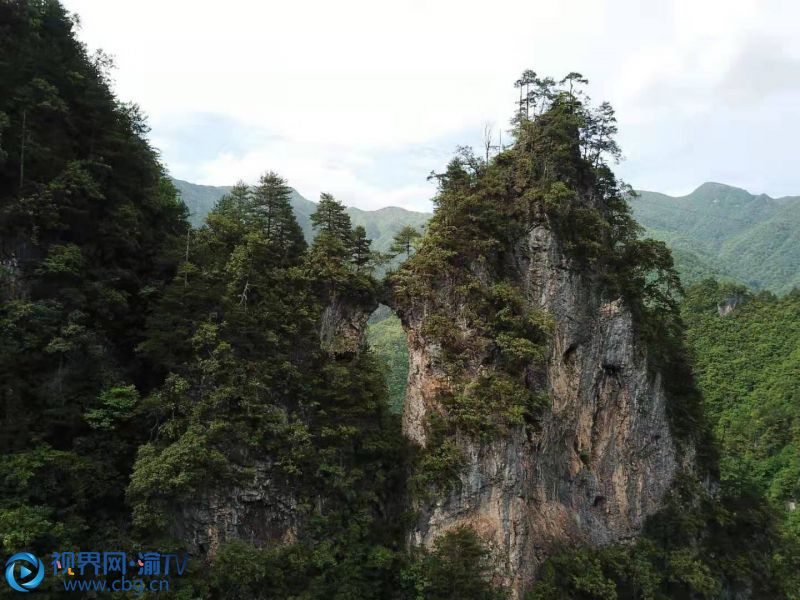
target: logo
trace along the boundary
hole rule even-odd
[[[22,552],[13,555],[6,562],[5,576],[8,584],[13,589],[20,592],[28,592],[38,586],[42,581],[44,577],[44,563],[32,554],[27,552]],[[20,562],[18,572],[15,576],[15,568]]]

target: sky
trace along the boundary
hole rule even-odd
[[[63,0],[67,8],[80,16],[79,36],[92,51],[100,47],[115,58],[115,91],[122,101],[136,101],[148,116],[152,141],[173,177],[217,186],[256,181],[261,172],[276,170],[305,197],[316,200],[321,192],[330,192],[345,204],[371,210],[390,205],[429,211],[434,188],[426,179],[431,170],[442,171],[458,145],[480,146],[486,124],[497,133],[506,130],[514,109],[514,82],[526,67],[558,79],[573,70],[589,78],[588,94],[597,102],[608,100],[616,108],[624,159],[614,170],[635,188],[684,195],[706,181],[719,181],[771,196],[800,195],[796,140],[800,139],[800,4],[793,0],[481,0],[406,0],[400,3],[377,0],[226,0]]]

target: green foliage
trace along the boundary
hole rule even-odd
[[[542,392],[536,393],[529,389],[518,379],[502,371],[488,375],[482,375],[469,383],[458,393],[442,395],[440,399],[448,417],[460,431],[475,437],[490,440],[502,431],[534,421],[549,405],[546,393]]]
[[[547,407],[545,363],[550,351],[551,318],[542,312],[528,296],[530,285],[519,276],[520,241],[538,227],[551,231],[574,267],[597,279],[607,300],[619,299],[634,313],[637,335],[654,349],[649,357],[652,370],[667,373],[670,424],[685,448],[697,447],[710,469],[712,452],[699,398],[685,359],[677,299],[682,290],[668,248],[661,242],[640,238],[641,229],[633,219],[625,199],[630,190],[616,179],[605,161],[619,158],[614,112],[608,104],[590,107],[580,87],[585,81],[581,74],[571,73],[559,85],[528,70],[517,83],[521,93],[514,145],[485,160],[462,148],[443,173],[431,175],[439,184],[435,211],[416,253],[388,278],[394,304],[403,319],[419,322],[424,340],[434,343],[436,366],[446,373],[448,385],[437,397],[447,436],[465,435],[485,442],[519,426],[534,432]]]
[[[408,492],[419,499],[456,485],[465,463],[460,436],[486,441],[514,427],[534,429],[549,403],[543,391],[551,318],[532,308],[525,284],[508,276],[522,234],[541,224],[556,232],[571,260],[602,275],[605,294],[631,305],[642,337],[661,344],[652,356],[670,392],[670,420],[682,437],[698,441],[704,432],[697,395],[683,354],[675,294],[680,288],[663,244],[641,239],[624,201],[625,190],[604,163],[619,156],[614,115],[607,103],[591,109],[579,88],[586,79],[572,72],[559,83],[527,71],[521,79],[515,145],[484,161],[464,149],[438,176],[437,211],[415,254],[417,230],[427,215],[399,216],[395,208],[367,217],[324,193],[318,205],[305,204],[278,174],[266,173],[253,188],[242,183],[231,188],[195,230],[147,140],[147,126],[137,106],[120,104],[111,93],[103,56],[91,59],[74,36],[75,23],[56,0],[0,2],[0,278],[0,388],[3,401],[0,440],[0,548],[5,555],[23,548],[45,555],[55,548],[182,546],[176,515],[257,482],[258,469],[291,498],[294,543],[270,539],[226,540],[208,564],[193,568],[178,597],[281,598],[503,598],[506,593],[492,584],[494,560],[471,529],[457,529],[442,536],[431,551],[405,552],[401,513]],[[758,499],[761,492],[780,504],[796,497],[798,474],[795,417],[797,352],[766,340],[760,310],[769,318],[794,319],[796,298],[748,297],[754,324],[741,325],[737,312],[722,325],[706,320],[709,290],[687,302],[690,338],[698,351],[701,383],[722,390],[707,400],[723,443],[723,490],[717,499],[684,481],[636,545],[555,556],[544,571],[534,597],[710,597],[750,590],[755,597],[788,597],[798,589],[797,514],[780,519]],[[376,307],[381,287],[371,274],[379,262],[370,239],[405,255],[406,264],[390,276],[391,292],[403,317],[427,314],[425,334],[441,347],[441,366],[453,381],[428,425],[428,446],[417,450],[412,469],[376,354],[349,344],[327,344],[340,322]],[[760,374],[737,358],[735,370],[717,365],[718,349],[704,349],[706,335],[742,343]],[[378,352],[398,354],[396,321],[386,324],[386,344],[373,334]],[[754,419],[760,439],[749,439],[745,419]],[[401,385],[390,382],[396,403]]]
[[[102,492],[104,484],[100,479],[101,465],[94,467],[89,460],[78,456],[75,452],[56,450],[46,444],[41,444],[28,450],[4,455],[0,460],[0,497],[3,501],[0,505],[0,544],[0,549],[5,555],[15,552],[22,548],[43,548],[69,540],[81,539],[85,534],[87,512],[93,509],[91,505],[95,493]],[[95,513],[102,514],[102,509]]]
[[[672,251],[676,268],[684,285],[692,285],[709,277],[747,283],[757,289],[768,289],[778,293],[787,292],[799,283],[796,266],[799,262],[796,249],[800,247],[794,234],[799,228],[790,226],[800,215],[800,203],[794,198],[772,199],[763,195],[754,196],[742,190],[721,184],[706,183],[687,196],[677,198],[642,190],[628,197],[631,209],[637,221],[645,227],[648,236],[665,241]],[[374,211],[364,211],[353,208],[346,209],[354,225],[364,225],[376,251],[388,252],[395,236],[406,225],[418,230],[425,226],[431,215],[389,207]],[[219,197],[229,192],[231,187],[200,186],[177,180],[172,180],[192,213],[192,224],[199,225]],[[293,190],[292,205],[308,241],[313,238],[309,216],[316,206]],[[558,195],[559,187],[549,193]],[[603,136],[602,146],[608,138]]]
[[[435,541],[432,551],[428,552],[420,550],[411,563],[403,571],[402,578],[404,597],[410,600],[501,600],[508,597],[506,591],[492,582],[493,564],[490,554],[473,530],[467,527],[462,527],[447,532]]]
[[[373,254],[370,249],[371,241],[366,236],[366,229],[362,226],[357,226],[353,229],[352,238],[352,261],[358,271],[367,267],[373,261]]]
[[[351,234],[351,222],[349,216],[345,211],[344,206],[331,195],[326,193],[322,193],[316,210],[311,216],[311,222],[314,228],[318,230],[319,234],[324,234],[332,239],[342,241],[343,245]]]
[[[132,418],[140,392],[147,393],[156,381],[158,368],[136,356],[135,347],[142,341],[145,322],[167,281],[172,277],[186,229],[185,212],[145,136],[147,127],[136,106],[121,104],[111,92],[101,58],[89,56],[74,34],[75,22],[57,1],[24,0],[0,3],[0,127],[2,134],[0,169],[0,385],[3,406],[0,421],[0,446],[5,460],[0,505],[5,554],[22,549],[44,553],[63,546],[90,547],[121,538],[127,522],[123,491],[134,453],[147,432]]]
[[[617,600],[616,585],[604,574],[601,561],[588,550],[580,550],[572,553],[557,554],[542,567],[540,578],[535,587],[535,591],[529,596],[530,600],[567,600],[590,599]],[[653,597],[645,594],[643,598]]]
[[[293,213],[290,201],[292,196],[292,191],[284,179],[274,172],[269,172],[261,177],[258,185],[253,191],[252,203],[249,207],[257,227],[261,229],[265,237],[277,247],[281,249],[285,260],[290,261],[304,251],[306,246],[302,231]]]
[[[463,453],[454,440],[446,437],[433,435],[425,449],[420,452],[418,461],[415,466],[415,472],[410,482],[412,491],[419,497],[426,497],[432,492],[447,491],[458,482],[458,477],[465,462]]]
[[[24,548],[44,555],[58,548],[153,546],[179,548],[183,540],[169,540],[179,507],[200,505],[207,496],[253,482],[255,456],[270,466],[270,478],[296,498],[299,544],[265,548],[269,569],[246,565],[250,578],[239,577],[239,589],[227,578],[232,569],[224,547],[214,571],[196,570],[179,593],[225,596],[258,597],[264,582],[276,581],[277,597],[386,597],[398,572],[401,533],[393,517],[403,496],[404,448],[397,419],[388,413],[380,370],[371,352],[331,354],[320,347],[321,316],[327,306],[367,311],[376,304],[377,283],[370,276],[372,256],[365,230],[352,231],[346,213],[332,200],[320,211],[318,243],[309,252],[291,208],[292,191],[279,176],[268,172],[255,187],[237,185],[197,231],[188,229],[183,208],[144,137],[147,129],[136,107],[119,105],[109,90],[100,63],[93,63],[73,36],[73,24],[57,2],[31,0],[1,5],[0,120],[4,161],[0,163],[0,232],[3,286],[0,311],[0,380],[3,397],[0,527],[3,555]],[[260,550],[249,549],[232,558],[261,560]]]
[[[377,210],[367,211],[347,206],[346,211],[354,226],[363,226],[367,237],[372,240],[372,249],[379,253],[389,253],[396,234],[407,226],[419,231],[423,229],[431,215],[427,213],[410,211],[397,207],[385,207]],[[190,218],[193,225],[199,227],[221,198],[229,194],[233,188],[229,186],[207,186],[194,184],[172,178],[171,181],[179,192],[181,197],[190,211]],[[290,187],[290,201],[293,211],[307,242],[311,243],[316,235],[309,216],[317,210],[317,204],[303,197],[295,190]],[[400,261],[396,259],[392,262],[396,266]]]
[[[92,428],[110,431],[114,430],[118,422],[131,418],[133,411],[139,400],[138,390],[132,385],[116,387],[102,392],[99,398],[100,404],[99,408],[91,408],[83,416]]]
[[[794,292],[780,299],[768,293],[753,294],[742,287],[708,280],[690,289],[686,297],[684,316],[688,326],[688,339],[693,352],[696,371],[708,414],[714,424],[722,455],[721,466],[722,477],[726,479],[747,475],[768,497],[781,505],[800,496],[800,412],[800,353],[800,294]],[[720,316],[717,305],[734,307],[728,316]]]
[[[361,288],[361,293],[371,297],[375,295],[377,283],[371,276],[372,271],[379,261],[371,249],[371,241],[367,239],[365,229],[358,225],[354,230],[344,206],[329,194],[322,194],[317,209],[310,217],[317,234],[311,247],[309,260],[321,286],[325,293],[330,294],[341,288],[350,288],[350,293],[357,295],[356,287]]]
[[[642,598],[646,599],[734,597],[738,594],[758,598],[797,598],[797,577],[786,564],[797,564],[799,547],[796,542],[780,538],[775,514],[766,508],[758,496],[724,484],[718,497],[713,497],[696,481],[685,478],[680,480],[665,500],[664,508],[648,520],[643,535],[634,544],[595,548],[564,549],[554,554],[545,564],[531,594],[534,599]]]
[[[398,414],[402,412],[409,366],[409,357],[406,337],[399,318],[393,314],[369,323],[367,334],[368,341],[377,358],[383,365],[388,391],[388,399],[391,410]]]
[[[296,544],[267,543],[260,549],[233,542],[223,548],[210,573],[196,573],[187,585],[198,593],[230,597],[384,597],[396,567],[400,530],[390,522],[402,497],[404,450],[397,417],[389,413],[383,375],[371,350],[322,343],[339,318],[375,307],[378,287],[365,260],[372,252],[362,229],[352,230],[343,206],[327,195],[313,219],[321,230],[310,248],[304,249],[282,179],[272,173],[263,177],[255,190],[239,184],[210,212],[205,226],[192,233],[187,245],[184,263],[148,323],[148,337],[140,351],[170,371],[162,385],[143,401],[139,415],[154,426],[153,440],[140,447],[127,491],[138,533],[144,540],[163,538],[178,507],[202,507],[204,500],[239,486],[254,485],[254,472],[266,469],[272,484],[293,499],[293,522],[298,523]],[[225,570],[235,558],[251,566],[248,576],[231,578],[243,568]]]
[[[797,513],[791,510],[800,494],[800,437],[798,433],[800,374],[800,354],[800,295],[795,290],[781,299],[767,292],[754,293],[740,285],[707,280],[688,289],[682,313],[688,327],[687,334],[706,411],[713,424],[720,451],[720,472],[722,480],[733,495],[764,496],[779,518],[778,533],[785,547],[772,553],[779,582],[794,582],[794,589],[800,589],[796,573],[800,540]]]
[[[415,242],[421,237],[420,233],[414,226],[406,225],[395,234],[389,250],[396,255],[405,254],[405,259],[410,258]]]

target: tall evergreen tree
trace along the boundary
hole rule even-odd
[[[373,254],[371,250],[371,240],[366,237],[366,231],[364,227],[360,225],[354,228],[352,236],[352,261],[358,271],[362,270],[369,265],[373,258]]]
[[[280,176],[273,172],[268,172],[261,177],[253,193],[251,208],[253,215],[261,224],[267,241],[288,257],[298,257],[305,249],[305,241],[300,227],[293,213],[291,205],[292,190]]]
[[[343,282],[347,280],[349,269],[346,261],[352,257],[353,245],[353,233],[349,216],[345,211],[345,207],[330,194],[322,193],[317,209],[310,217],[313,226],[317,230],[317,234],[313,242],[310,255],[311,267],[324,287],[331,293]]]
[[[247,224],[252,215],[254,202],[253,195],[253,191],[248,185],[240,180],[229,192],[219,199],[214,209],[218,214],[223,215],[243,225]]]
[[[320,234],[325,234],[346,244],[350,240],[351,232],[351,223],[349,215],[345,212],[345,207],[331,195],[327,193],[322,193],[316,210],[310,217],[312,225]]]
[[[405,226],[395,234],[390,250],[395,256],[405,252],[406,259],[410,258],[413,248],[413,243],[421,237],[420,233],[414,226]]]

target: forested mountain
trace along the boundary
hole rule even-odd
[[[2,253],[0,324],[0,446],[0,551],[4,557],[24,550],[48,560],[52,552],[186,549],[215,561],[213,570],[196,557],[181,592],[189,597],[328,597],[333,588],[342,597],[379,598],[398,588],[400,544],[396,512],[405,452],[397,421],[387,413],[383,375],[362,343],[361,329],[378,302],[379,283],[370,275],[374,258],[363,228],[353,227],[341,204],[325,195],[309,218],[317,234],[309,247],[291,208],[291,191],[278,176],[268,172],[253,189],[238,185],[218,201],[201,228],[190,230],[185,208],[145,139],[146,125],[134,106],[119,104],[109,89],[102,56],[90,58],[74,36],[75,22],[55,0],[0,2],[0,122],[3,126],[0,172],[0,249]],[[57,597],[69,563],[60,573],[46,576],[36,592]],[[219,520],[207,508],[216,501],[241,510],[233,521]],[[228,568],[229,561],[244,561],[252,571],[249,580]],[[270,542],[291,538],[298,543],[282,545]],[[280,502],[285,512],[271,512]]]
[[[503,560],[498,579],[518,598],[525,590],[534,598],[781,597],[795,591],[797,581],[783,563],[797,560],[795,540],[780,533],[776,512],[733,477],[716,484],[716,449],[689,366],[678,312],[680,284],[665,244],[639,237],[622,188],[605,162],[616,154],[614,111],[606,104],[590,107],[581,92],[582,76],[572,72],[560,84],[527,71],[516,84],[521,91],[514,145],[487,162],[463,151],[440,174],[436,210],[417,252],[387,279],[409,343],[409,374],[403,418],[403,433],[423,446],[409,481],[415,519],[412,540],[421,545],[454,531],[472,531]],[[638,541],[630,543],[627,531],[637,531]],[[634,519],[646,516],[641,530]]]
[[[387,207],[372,211],[367,211],[347,206],[346,210],[354,226],[364,226],[368,239],[371,239],[374,249],[380,252],[386,252],[392,244],[393,236],[405,226],[413,226],[421,231],[431,215],[427,213],[414,212],[397,207]],[[231,187],[219,186],[204,186],[172,178],[172,181],[189,209],[191,222],[195,225],[201,224],[206,216],[222,196],[230,191]],[[307,240],[312,241],[314,233],[310,218],[311,214],[316,210],[316,203],[305,198],[295,190],[291,189],[291,205]]]
[[[709,280],[688,288],[682,312],[687,328],[687,339],[693,352],[695,369],[708,413],[715,426],[722,456],[721,465],[722,477],[755,487],[777,505],[786,517],[787,525],[796,535],[800,534],[800,515],[794,508],[800,498],[800,288],[780,298],[768,292],[755,293],[742,286]]]
[[[161,378],[161,369],[136,351],[145,338],[145,325],[166,285],[173,279],[189,228],[184,207],[145,138],[147,127],[136,105],[119,102],[109,90],[104,55],[89,56],[74,37],[74,22],[55,1],[0,2],[0,303],[0,528],[0,551],[5,556],[21,550],[49,552],[63,546],[96,547],[128,540],[125,492],[137,446],[148,436],[148,424],[133,416],[141,399]]]
[[[708,276],[738,281],[756,289],[767,289],[780,294],[785,293],[800,284],[800,197],[771,198],[763,194],[755,196],[741,189],[717,183],[705,183],[687,196],[673,197],[653,192],[641,191],[630,201],[634,216],[646,228],[649,235],[667,242],[672,249],[685,283],[695,283]]]
[[[214,186],[195,184],[173,178],[170,179],[188,210],[190,223],[197,228],[204,223],[205,218],[213,209],[218,201],[232,190],[232,186]]]
[[[696,283],[708,277],[743,283],[755,289],[766,289],[782,295],[800,283],[800,197],[771,198],[763,194],[754,196],[745,190],[717,183],[704,183],[688,196],[673,197],[657,192],[637,191],[637,196],[629,200],[635,217],[646,229],[648,235],[666,242],[672,250],[678,272],[686,285]],[[393,207],[371,211],[364,211],[354,208],[347,209],[355,225],[363,225],[378,251],[387,251],[393,236],[402,226],[411,225],[421,229],[431,216],[427,213],[419,213]],[[189,208],[192,222],[197,225],[229,187],[203,186],[173,179],[174,184]],[[292,205],[308,240],[314,235],[308,219],[315,205],[293,190]]]
[[[147,139],[147,125],[135,106],[121,103],[110,90],[104,55],[89,56],[75,34],[76,22],[56,0],[15,0],[0,3],[0,554],[31,552],[48,561],[53,552],[189,552],[188,568],[165,598],[469,600],[595,598],[798,598],[800,563],[796,518],[789,508],[797,496],[797,293],[780,298],[707,282],[689,291],[681,313],[679,280],[666,244],[642,237],[608,160],[619,156],[613,108],[588,103],[581,74],[570,73],[559,82],[526,71],[519,80],[514,145],[484,159],[462,149],[439,174],[434,216],[393,209],[357,212],[324,193],[316,204],[301,198],[279,174],[266,170],[255,184],[207,189],[170,181]],[[373,337],[385,352],[406,352],[411,375],[400,420],[399,378],[388,378],[366,336],[367,320],[381,302],[394,308],[411,343]],[[54,560],[36,593],[57,598],[77,574]],[[386,251],[405,261],[380,280]],[[726,232],[703,232],[723,248]]]

